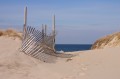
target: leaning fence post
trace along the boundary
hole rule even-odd
[[[44,43],[44,25],[42,23],[42,43]]]
[[[26,37],[26,33],[27,21],[27,5],[24,10],[24,19],[23,32],[23,36],[24,34],[23,39],[23,41]]]
[[[53,39],[53,48],[55,51],[54,47],[55,49],[55,14],[53,17],[53,23],[52,27]]]
[[[26,28],[27,22],[27,7],[25,7],[24,12],[24,25]]]
[[[45,24],[44,28],[45,32],[45,37],[47,34],[47,25]]]

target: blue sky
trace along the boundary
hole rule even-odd
[[[40,28],[42,24],[46,24],[48,25],[48,29],[51,30],[52,22],[52,17],[55,13],[56,17],[56,28],[57,32],[56,43],[63,44],[91,44],[101,37],[105,36],[105,35],[120,31],[120,0],[0,0],[0,28],[4,29],[5,28],[11,28],[22,29],[23,23],[24,12],[24,8],[27,4],[28,8],[28,24],[37,28]]]

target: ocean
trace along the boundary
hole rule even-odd
[[[68,52],[77,51],[90,50],[90,49],[92,45],[93,44],[57,44],[56,43],[55,48],[57,51],[61,51]]]

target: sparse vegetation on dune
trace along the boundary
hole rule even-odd
[[[108,47],[115,47],[120,46],[120,32],[116,33],[109,35],[106,36],[97,40],[93,45],[91,49],[100,49]]]
[[[0,36],[4,36],[17,38],[22,39],[22,34],[21,36],[20,32],[18,32],[12,29],[8,29],[6,30],[0,30]]]
[[[1,29],[0,31],[0,36],[3,36],[4,34],[4,33]]]

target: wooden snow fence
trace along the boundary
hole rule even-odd
[[[26,54],[42,61],[51,63],[56,61],[57,59],[57,57],[66,58],[70,58],[74,56],[70,54],[57,53],[54,48],[55,42],[54,43],[55,34],[48,34],[50,35],[46,34],[46,33],[44,29],[41,30],[43,31],[37,30],[35,28],[28,26],[26,27],[24,27],[23,30],[23,36],[22,45],[20,49],[20,50]]]

